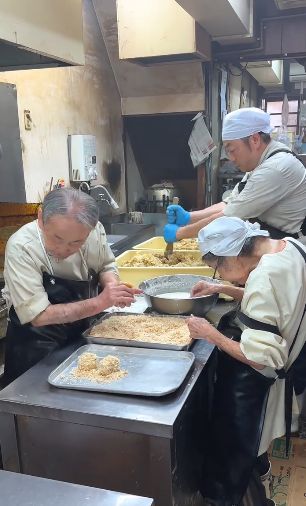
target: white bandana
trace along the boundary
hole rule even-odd
[[[222,135],[222,141],[230,141],[244,138],[256,133],[261,132],[269,134],[273,129],[270,124],[270,115],[258,108],[253,107],[249,108],[244,108],[236,110],[226,115],[223,122]]]
[[[199,248],[202,254],[205,255],[209,252],[217,256],[233,257],[238,256],[242,249],[247,238],[257,236],[269,236],[268,232],[260,229],[260,225],[257,223],[254,224],[236,217],[221,217],[216,219],[200,230],[198,234]]]

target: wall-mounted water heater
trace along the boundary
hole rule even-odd
[[[91,135],[80,135],[77,134],[68,136],[68,148],[69,162],[70,180],[75,182],[88,181],[97,179],[97,166],[96,143],[96,137]]]

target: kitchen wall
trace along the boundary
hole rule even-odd
[[[83,23],[85,54],[85,66],[65,68],[4,72],[0,74],[0,81],[16,84],[17,90],[19,118],[27,201],[38,202],[47,184],[53,175],[55,181],[59,178],[64,178],[67,184],[69,180],[67,144],[67,134],[94,134],[97,140],[98,182],[106,183],[113,166],[121,172],[121,178],[116,177],[117,182],[112,188],[114,196],[120,206],[119,212],[125,210],[124,154],[122,136],[121,100],[91,0],[84,0]],[[32,122],[30,131],[25,129],[24,120],[24,110],[30,110]]]

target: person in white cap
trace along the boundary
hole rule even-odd
[[[222,216],[234,216],[244,219],[254,219],[260,223],[262,227],[268,230],[272,238],[280,238],[286,236],[291,236],[306,244],[306,172],[303,165],[287,146],[271,139],[270,134],[272,130],[269,114],[257,108],[242,108],[227,114],[224,120],[222,134],[225,151],[229,159],[245,174],[241,182],[237,184],[225,202],[220,202],[205,209],[197,211],[189,212],[177,205],[170,205],[167,209],[168,222],[164,230],[164,237],[167,242],[173,242],[184,238],[195,237],[200,229],[215,219]]]
[[[204,339],[218,348],[218,362],[211,419],[211,426],[208,430],[211,447],[207,455],[207,465],[203,473],[203,495],[218,501],[210,503],[224,506],[239,504],[250,482],[251,477],[262,475],[265,479],[269,473],[269,462],[265,453],[273,439],[285,435],[288,446],[291,427],[295,429],[299,410],[297,401],[306,387],[306,305],[306,247],[292,237],[278,240],[271,239],[268,232],[260,229],[260,225],[232,217],[220,217],[202,229],[198,233],[199,246],[204,261],[213,268],[217,268],[222,279],[241,286],[229,286],[225,284],[201,281],[192,289],[192,297],[222,292],[232,296],[241,303],[241,310],[235,313],[235,318],[225,317],[216,329],[204,318],[190,317],[187,321],[191,337],[195,339]],[[256,506],[275,504],[263,494],[262,499],[258,498]],[[235,325],[238,317],[239,326]]]

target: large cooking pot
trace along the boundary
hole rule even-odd
[[[161,184],[157,184],[153,185],[146,190],[147,196],[147,200],[150,201],[158,201],[162,202],[164,200],[168,201],[167,200],[168,197],[169,202],[172,202],[174,197],[176,196],[180,197],[179,190],[171,183],[159,183]]]
[[[217,283],[220,281],[205,276],[182,274],[180,275],[159,276],[142,282],[138,287],[143,291],[148,304],[155,310],[164,314],[174,314],[203,316],[214,307],[218,299],[218,294],[214,294],[201,297],[190,297],[189,295],[193,286],[198,282],[202,280]]]

